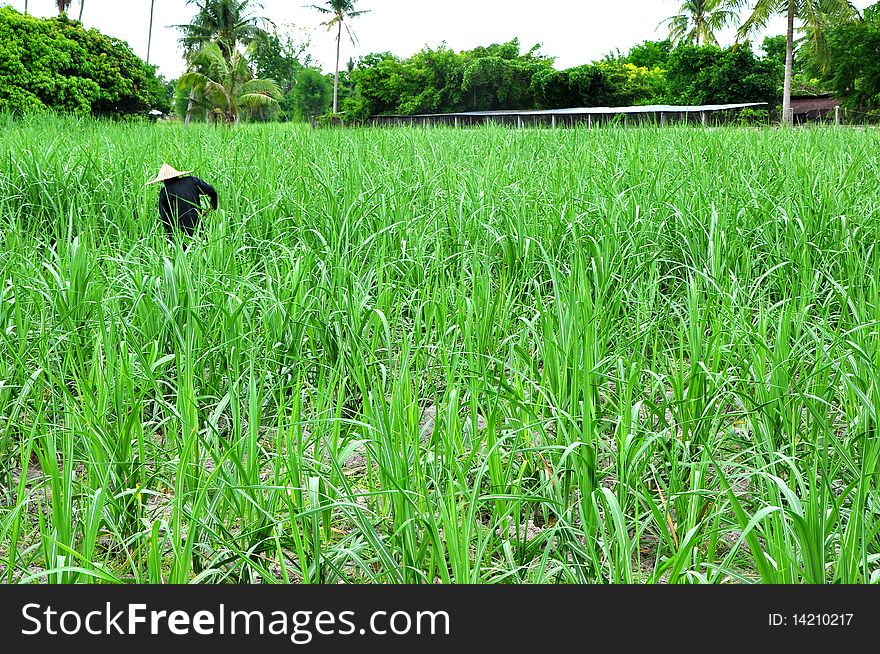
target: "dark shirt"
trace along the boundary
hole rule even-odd
[[[160,217],[166,229],[171,232],[174,226],[184,231],[191,236],[197,227],[202,216],[202,210],[200,200],[201,196],[206,196],[210,198],[212,209],[218,209],[218,194],[212,186],[195,176],[188,176],[168,180],[160,192],[159,203],[159,209]]]

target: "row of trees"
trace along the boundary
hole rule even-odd
[[[427,49],[405,60],[386,53],[361,58],[350,72],[350,94],[344,104],[346,112],[359,118],[371,114],[437,112],[470,110],[556,108],[571,106],[671,103],[686,104],[781,101],[783,122],[792,123],[791,94],[830,91],[848,107],[877,112],[880,107],[880,2],[865,11],[862,17],[848,0],[685,0],[678,13],[665,21],[671,35],[667,41],[642,43],[626,55],[610,56],[599,62],[561,71],[554,70],[551,59],[539,54],[536,47],[521,55],[517,41],[458,53],[445,48]],[[781,14],[787,17],[787,33],[764,41],[760,58],[753,52],[747,38],[766,27],[771,18]],[[728,48],[718,48],[717,31],[737,24],[741,16],[747,16],[738,27],[738,44]],[[799,25],[801,38],[794,38]]]
[[[822,59],[812,67],[818,69],[829,89],[849,108],[880,115],[880,1],[864,11],[863,20],[843,22],[831,25],[827,31]]]
[[[333,80],[314,67],[307,52],[308,40],[298,40],[255,13],[260,3],[253,0],[187,0],[196,10],[192,22],[178,26],[189,70],[180,79],[169,84],[156,74],[156,69],[136,57],[125,43],[83,28],[82,22],[69,19],[67,14],[78,5],[80,19],[86,0],[55,0],[58,18],[42,19],[27,15],[28,2],[22,15],[7,7],[0,23],[0,63],[7,60],[10,65],[0,67],[0,109],[21,112],[48,108],[65,112],[120,116],[175,109],[186,121],[197,120],[236,124],[244,117],[262,120],[290,120],[325,113],[330,108]],[[149,61],[156,4],[155,0],[149,0],[147,61]]]
[[[371,55],[360,59],[349,75],[351,92],[345,100],[346,113],[357,118],[380,114],[440,113],[479,110],[518,109],[548,109],[578,106],[618,106],[640,104],[696,104],[738,102],[776,102],[783,79],[783,63],[777,51],[768,46],[770,53],[759,58],[747,43],[725,49],[713,46],[672,45],[670,41],[646,42],[635,47],[627,54],[610,56],[601,61],[564,70],[556,70],[552,58],[540,54],[537,46],[521,54],[517,39],[507,43],[457,53],[446,47],[426,49],[407,59],[401,59],[389,53]]]
[[[342,110],[354,118],[377,114],[658,103],[684,104],[740,101],[783,102],[783,116],[789,121],[791,90],[831,90],[848,106],[869,109],[880,106],[880,9],[880,2],[860,16],[847,0],[685,0],[679,12],[665,21],[671,35],[668,40],[640,44],[626,54],[609,55],[601,61],[557,71],[553,60],[534,47],[522,53],[518,40],[456,53],[444,45],[401,59],[389,53],[370,54],[340,70],[343,36],[355,41],[350,21],[365,13],[354,0],[330,0],[312,7],[326,17],[324,24],[337,40],[334,75],[323,75],[308,56],[308,39],[298,38],[259,15],[259,0],[187,0],[196,10],[192,22],[179,27],[189,69],[174,86],[174,105],[185,120],[205,120],[234,124],[245,118],[260,120],[292,120]],[[164,109],[163,88],[153,69],[132,64],[131,53],[119,55],[123,77],[139,80],[130,84],[141,96],[137,102],[99,100],[94,88],[83,81],[95,67],[83,64],[83,75],[74,70],[69,80],[46,85],[44,78],[64,57],[33,63],[33,52],[20,52],[24,32],[20,31],[5,46],[25,63],[14,77],[6,72],[7,87],[0,92],[0,106],[17,108],[42,106],[105,113],[145,110],[145,101]],[[746,38],[780,12],[787,16],[787,35],[765,40],[761,57],[755,54]],[[716,31],[734,25],[747,7],[747,18],[739,27],[740,42],[731,48],[718,48]],[[66,12],[78,4],[81,17],[85,0],[55,0],[60,16],[55,24],[81,30],[81,25],[67,19]],[[156,1],[149,0],[148,61]],[[33,91],[58,86],[81,89],[57,94]],[[798,43],[794,37],[796,23],[804,34]],[[89,54],[73,58],[84,63]]]
[[[850,0],[685,0],[678,14],[668,20],[672,40],[677,43],[683,39],[691,43],[708,45],[717,43],[714,32],[736,23],[743,10],[748,10],[748,17],[739,26],[738,35],[741,39],[765,28],[772,18],[779,15],[785,15],[787,22],[782,100],[782,118],[784,123],[791,124],[793,119],[791,108],[792,85],[794,76],[795,30],[797,22],[804,33],[814,59],[819,62],[823,72],[828,73],[827,38],[829,27],[853,22],[859,18],[858,12]]]
[[[241,121],[243,112],[255,119],[300,119],[326,112],[330,101],[330,80],[313,65],[306,51],[308,43],[281,32],[266,18],[255,15],[261,4],[252,0],[187,0],[198,8],[191,24],[178,26],[183,35],[180,41],[185,51],[189,69],[178,81],[176,103],[187,122],[197,117],[232,124]],[[332,106],[334,114],[338,109],[340,78],[339,66],[343,28],[355,40],[347,21],[367,12],[356,10],[354,0],[328,0],[324,5],[311,5],[315,10],[328,17],[324,24],[329,30],[336,30],[337,46],[336,70],[332,82]]]

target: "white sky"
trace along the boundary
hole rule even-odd
[[[404,57],[414,54],[426,45],[434,47],[444,41],[456,50],[506,41],[518,36],[524,49],[541,42],[543,54],[557,57],[556,67],[565,68],[593,61],[616,49],[626,52],[631,46],[646,39],[664,38],[668,31],[658,23],[677,12],[681,0],[473,0],[359,0],[358,6],[372,11],[351,23],[360,43],[355,47],[347,40],[343,41],[342,60],[372,52],[389,51]],[[139,56],[146,58],[150,0],[84,0],[83,23],[129,42]],[[280,25],[290,23],[312,35],[311,52],[325,71],[332,71],[335,57],[335,37],[319,25],[325,19],[307,4],[322,4],[322,0],[263,0],[264,9],[258,13]],[[167,78],[176,78],[184,70],[182,56],[177,46],[178,32],[171,26],[188,22],[195,13],[195,7],[184,0],[156,0],[151,60]],[[29,0],[29,13],[45,17],[56,13],[54,0]],[[784,33],[784,19],[778,18],[768,27],[767,34]],[[720,35],[722,45],[733,43],[735,30],[730,28]],[[0,0],[0,4],[10,4],[20,11],[24,9],[24,0]],[[857,0],[853,3],[861,9],[873,4],[874,0]],[[69,14],[78,18],[80,0],[75,0]],[[760,36],[753,40],[759,46]]]

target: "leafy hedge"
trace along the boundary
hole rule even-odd
[[[351,90],[343,105],[348,118],[362,119],[371,115],[429,113],[508,109],[552,109],[582,106],[620,106],[671,103],[676,104],[701,104],[739,102],[765,102],[774,105],[782,85],[782,68],[773,57],[756,57],[749,43],[728,48],[681,46],[674,49],[668,41],[646,42],[635,46],[627,56],[611,55],[600,61],[562,70],[555,69],[553,58],[539,54],[537,46],[521,55],[518,40],[456,53],[444,45],[437,49],[426,49],[405,60],[388,53],[371,54],[359,59],[350,74]]]
[[[826,77],[830,88],[845,107],[863,112],[862,119],[874,121],[880,108],[880,1],[864,10],[862,20],[835,25],[829,29],[826,42],[828,71]]]
[[[667,64],[667,97],[671,103],[700,105],[745,102],[764,102],[773,105],[779,95],[777,91],[782,85],[781,71],[770,58],[762,59],[757,58],[748,46],[740,45],[724,49],[713,46],[681,46],[671,51]]]
[[[125,42],[105,35],[94,29],[87,30],[78,22],[62,17],[43,19],[21,14],[10,7],[1,7],[0,12],[0,110],[21,113],[48,109],[80,115],[119,116],[143,114],[154,108],[168,111],[167,91],[153,68],[137,57]]]

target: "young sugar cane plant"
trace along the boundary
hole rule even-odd
[[[219,124],[241,124],[234,130],[40,116],[0,117],[0,553],[0,581],[33,583],[880,583],[880,439],[880,278],[877,135],[869,130],[766,130],[630,127],[539,129],[324,130],[263,124],[230,118],[228,98],[254,91],[242,81],[229,96],[213,86]],[[157,225],[156,196],[142,187],[160,151],[201,171],[221,190],[221,206],[186,251]],[[223,86],[223,61],[209,77]]]

